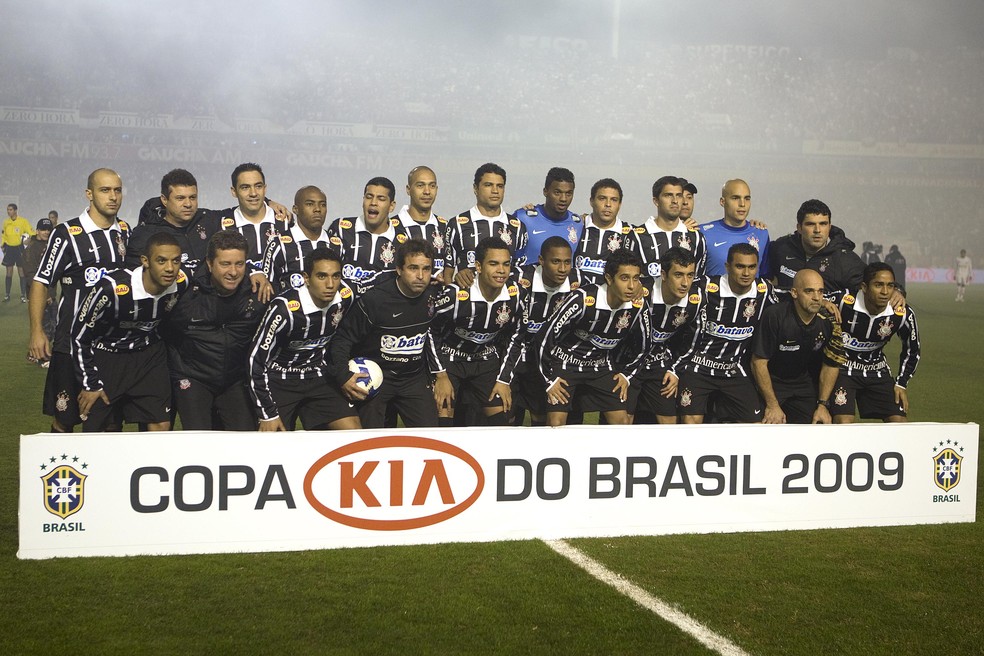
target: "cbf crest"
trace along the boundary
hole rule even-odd
[[[45,509],[49,512],[63,519],[79,511],[83,507],[85,480],[89,477],[80,472],[72,466],[67,464],[56,465],[49,473],[41,477],[44,491],[43,498]]]
[[[956,486],[960,480],[961,464],[963,457],[959,455],[954,448],[948,447],[943,449],[933,456],[934,468],[934,481],[937,486],[945,492],[947,492]]]

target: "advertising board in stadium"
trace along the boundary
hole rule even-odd
[[[576,426],[561,428],[488,428],[276,433],[174,432],[21,436],[20,464],[19,558],[279,551],[367,546],[520,539],[804,529],[975,521],[979,432],[978,425],[913,423],[834,426]]]

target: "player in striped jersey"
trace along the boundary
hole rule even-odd
[[[454,282],[464,288],[470,287],[474,280],[475,252],[479,243],[487,237],[498,237],[506,243],[512,253],[523,252],[527,239],[526,229],[518,219],[502,210],[506,181],[506,171],[494,163],[486,163],[475,171],[473,189],[477,205],[448,221],[447,225],[444,279],[446,283]],[[526,261],[515,258],[513,266],[524,266]]]
[[[650,349],[629,390],[629,411],[635,424],[652,423],[677,424],[677,395],[679,375],[676,369],[677,357],[689,346],[702,297],[701,283],[695,281],[696,260],[690,251],[681,247],[672,247],[663,252],[660,259],[660,277],[655,279],[650,296]],[[627,352],[633,353],[638,345],[632,343]]]
[[[277,236],[280,228],[286,228],[282,222],[278,223],[275,210],[266,202],[265,196],[267,187],[263,170],[259,165],[251,162],[241,164],[235,168],[231,175],[232,185],[231,192],[238,202],[238,206],[232,210],[231,216],[226,212],[220,220],[221,229],[235,229],[245,236],[248,245],[247,264],[251,270],[261,270],[263,257],[268,242]]]
[[[288,230],[279,232],[276,239],[270,239],[264,252],[262,270],[277,292],[304,287],[305,258],[318,248],[329,246],[329,236],[324,228],[327,210],[327,197],[317,186],[304,186],[295,193],[292,210],[296,218],[295,222]]]
[[[441,425],[453,426],[456,399],[467,398],[473,407],[482,408],[487,425],[506,425],[511,407],[511,393],[510,384],[524,344],[521,334],[525,293],[510,277],[511,254],[508,245],[498,237],[487,237],[480,242],[476,251],[476,275],[473,284],[466,288],[451,282],[435,298],[435,317],[430,332],[431,350],[429,358],[432,372],[436,375],[434,390]]]
[[[150,431],[170,430],[170,387],[165,348],[158,332],[158,325],[188,287],[188,276],[181,268],[181,248],[176,238],[163,232],[149,238],[141,267],[131,270],[121,269],[102,277],[86,297],[73,321],[71,333],[76,372],[80,376],[82,389],[77,399],[84,432],[120,431],[124,422],[145,423]]]
[[[398,218],[389,219],[395,207],[395,186],[388,178],[377,177],[368,181],[364,189],[362,215],[358,217],[338,218],[331,225],[328,230],[331,247],[340,254],[343,264],[342,271],[343,279],[350,284],[362,282],[381,272],[394,269],[396,247],[409,239]]]
[[[438,187],[436,176],[433,170],[426,166],[418,166],[409,171],[406,189],[410,203],[402,207],[396,216],[410,239],[418,239],[431,243],[437,254],[432,284],[440,284],[443,280],[447,219],[433,213],[432,209],[437,197]]]
[[[660,276],[660,259],[663,252],[673,247],[681,247],[693,253],[696,263],[695,276],[702,277],[705,269],[705,243],[699,231],[687,227],[680,217],[686,181],[675,176],[663,176],[655,181],[652,188],[653,202],[657,209],[656,216],[650,216],[644,224],[635,228],[631,234],[631,247],[642,259],[644,267],[645,284],[652,285],[652,280]]]
[[[591,214],[585,218],[582,233],[574,253],[574,267],[578,270],[584,284],[603,284],[605,263],[610,255],[622,249],[629,248],[632,226],[621,221],[618,216],[623,196],[622,188],[618,182],[610,178],[606,178],[597,181],[591,188],[590,203],[592,210]]]
[[[562,237],[553,236],[543,242],[537,265],[528,265],[520,269],[518,284],[528,292],[528,299],[524,306],[522,335],[525,341],[525,347],[515,372],[512,387],[514,424],[522,425],[524,410],[529,410],[533,427],[546,425],[546,385],[540,374],[533,343],[537,335],[553,313],[563,302],[571,291],[576,290],[580,285],[580,275],[572,265],[572,251],[570,243]]]
[[[340,257],[323,245],[312,251],[305,260],[302,286],[290,288],[274,298],[266,311],[254,338],[249,356],[250,382],[251,395],[258,408],[260,431],[294,430],[298,417],[306,430],[361,428],[357,412],[327,373],[327,348],[342,318],[353,302],[353,289],[342,281]]]
[[[81,420],[78,413],[77,397],[81,389],[71,361],[71,325],[82,301],[99,279],[123,266],[130,227],[117,217],[123,198],[122,180],[113,170],[103,168],[94,171],[88,176],[86,193],[90,207],[77,218],[57,224],[52,232],[39,268],[29,291],[30,355],[40,360],[51,358],[44,393],[44,413],[53,417],[52,432],[70,432]],[[44,310],[48,297],[48,288],[60,283],[61,289],[54,343],[49,342],[42,328]]]
[[[920,344],[915,314],[909,305],[892,306],[891,299],[896,287],[894,273],[890,265],[878,261],[865,267],[860,291],[856,294],[846,293],[837,294],[837,302],[840,310],[846,361],[841,368],[830,404],[830,411],[834,423],[852,423],[855,419],[855,404],[861,418],[879,418],[887,422],[905,422],[909,406],[906,388],[916,369],[920,356]],[[883,349],[896,333],[902,341],[898,375],[893,377]]]
[[[602,412],[609,424],[628,424],[627,406],[628,388],[648,348],[649,332],[649,315],[646,303],[639,295],[641,262],[636,254],[623,249],[610,256],[605,264],[605,283],[583,285],[570,293],[562,305],[555,311],[535,342],[541,373],[547,385],[546,392],[548,406],[547,419],[549,426],[565,425],[575,395],[584,397],[586,411],[596,410]],[[634,359],[620,366],[615,362],[614,353],[624,340],[637,335],[641,348]]]
[[[695,335],[689,348],[680,358],[676,368],[680,373],[678,405],[684,423],[703,423],[709,402],[713,400],[716,417],[723,422],[758,423],[762,421],[762,404],[750,375],[748,360],[750,356],[753,333],[765,308],[778,302],[772,284],[756,276],[759,261],[757,249],[746,243],[737,243],[730,247],[726,263],[726,275],[711,275],[705,278]]]

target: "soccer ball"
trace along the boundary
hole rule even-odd
[[[361,357],[355,357],[348,362],[350,372],[366,376],[368,379],[359,379],[358,384],[368,391],[367,399],[376,395],[383,381],[383,374],[381,369],[377,363],[369,359]]]

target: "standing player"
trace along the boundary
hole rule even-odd
[[[516,257],[526,262],[536,261],[539,257],[543,242],[550,237],[558,236],[567,240],[573,249],[579,242],[583,228],[583,222],[580,216],[568,210],[573,198],[575,186],[573,173],[566,168],[554,167],[547,172],[543,190],[544,202],[528,210],[521,208],[515,213],[525,227],[528,240],[524,248],[517,250]]]
[[[825,282],[819,273],[811,269],[802,269],[795,275],[790,293],[792,300],[775,304],[766,309],[755,332],[751,363],[754,379],[765,402],[764,423],[831,423],[828,405],[840,366],[845,363],[843,341],[840,324],[821,312]]]
[[[238,206],[230,212],[222,212],[220,223],[222,229],[233,229],[239,232],[247,239],[247,264],[251,270],[261,270],[262,260],[268,242],[278,235],[278,230],[287,228],[283,222],[278,223],[276,210],[266,202],[265,194],[267,189],[264,172],[257,163],[243,163],[236,167],[231,175],[231,195],[238,200]]]
[[[444,288],[437,296],[435,302],[435,316],[430,333],[432,348],[430,356],[432,371],[436,377],[434,389],[440,425],[453,426],[456,398],[467,398],[471,407],[482,408],[486,425],[507,425],[511,403],[511,382],[523,345],[520,329],[525,296],[510,278],[511,255],[508,247],[500,238],[490,237],[480,242],[476,251],[476,276],[471,286],[466,288],[453,283]]]
[[[498,237],[506,243],[512,253],[522,252],[525,248],[527,239],[526,229],[519,220],[503,211],[501,207],[504,196],[506,181],[506,171],[494,163],[486,163],[475,171],[473,189],[476,199],[476,206],[448,221],[445,242],[446,249],[444,278],[446,283],[454,282],[462,287],[470,287],[474,279],[475,252],[479,242],[488,237]],[[526,262],[517,257],[513,266],[522,266]]]
[[[715,415],[722,421],[757,423],[762,421],[762,405],[750,375],[748,359],[750,354],[753,334],[766,307],[777,302],[772,285],[763,279],[756,277],[759,251],[749,244],[739,242],[730,247],[726,264],[726,276],[709,275],[703,282],[703,294],[694,338],[687,352],[682,355],[677,368],[681,373],[679,384],[679,410],[685,424],[702,424],[710,402],[715,402]]]
[[[294,225],[269,241],[263,259],[263,272],[278,293],[292,288],[297,290],[306,285],[303,274],[305,270],[305,258],[318,248],[329,246],[329,237],[324,228],[327,212],[327,197],[317,186],[306,186],[298,190],[295,194],[292,211],[296,218]]]
[[[886,422],[906,422],[909,405],[906,386],[915,372],[920,356],[920,345],[915,314],[909,305],[892,307],[890,302],[895,290],[894,272],[889,264],[878,262],[866,266],[860,291],[856,294],[838,294],[846,362],[841,368],[829,409],[834,423],[852,423],[855,419],[855,405],[861,418],[879,418]],[[883,351],[884,347],[896,333],[902,341],[899,363],[899,373],[894,379]]]
[[[760,264],[758,275],[763,278],[768,278],[769,235],[767,230],[748,220],[751,207],[751,196],[749,187],[745,181],[738,179],[726,181],[722,189],[720,203],[724,211],[723,219],[700,225],[706,244],[707,255],[706,274],[719,276],[726,274],[726,263],[730,247],[737,243],[747,243],[754,247],[758,253]]]
[[[680,220],[688,224],[692,219],[693,214],[695,207],[695,196],[697,193],[697,187],[686,179],[681,177],[683,184],[683,196],[681,204]]]
[[[973,264],[965,249],[961,249],[960,254],[956,261],[955,270],[955,278],[957,285],[957,295],[955,300],[958,302],[964,302],[964,297],[966,285],[971,282],[973,275]]]
[[[169,431],[171,395],[165,347],[158,333],[158,326],[188,286],[188,280],[181,268],[181,246],[172,235],[157,233],[148,240],[141,267],[131,270],[118,270],[101,278],[83,302],[72,324],[73,354],[82,389],[78,397],[78,405],[84,432],[120,431],[124,422],[146,424],[148,431]]]
[[[674,176],[664,176],[655,181],[652,189],[653,202],[657,209],[656,217],[650,216],[644,224],[635,228],[632,234],[631,248],[639,255],[643,262],[644,275],[648,277],[649,283],[660,276],[660,259],[663,252],[673,247],[680,247],[693,253],[696,264],[696,276],[702,276],[705,268],[705,246],[699,231],[687,228],[680,217],[684,193],[685,180]]]
[[[54,226],[48,218],[38,220],[34,236],[29,239],[25,247],[23,256],[25,273],[29,280],[33,280],[39,268],[46,249],[49,237]],[[57,317],[56,300],[56,290],[53,284],[48,290],[48,298],[43,312],[42,327],[44,334],[49,340],[53,340]],[[45,368],[49,367],[48,360],[38,361],[28,352],[27,361],[39,363],[41,367]]]
[[[377,274],[394,268],[396,248],[409,239],[399,220],[389,218],[395,207],[395,186],[388,178],[377,177],[368,181],[364,189],[362,215],[358,217],[340,218],[335,220],[328,230],[331,247],[340,254],[343,265],[342,271],[343,279],[350,284],[356,284],[366,280]]]
[[[430,376],[425,366],[425,351],[429,327],[434,316],[434,300],[439,288],[430,284],[435,253],[431,244],[418,240],[409,240],[396,249],[396,271],[382,273],[370,289],[360,296],[345,315],[330,344],[329,370],[349,400],[357,402],[362,428],[383,428],[387,404],[394,404],[407,427],[437,426],[438,420]],[[357,356],[369,358],[379,365],[384,375],[383,383],[375,396],[367,401],[367,391],[358,384],[358,375],[348,371],[348,360]]]
[[[603,284],[605,265],[608,257],[614,253],[630,247],[632,226],[622,222],[618,216],[623,196],[622,188],[618,182],[610,178],[605,178],[595,182],[591,189],[590,203],[592,210],[591,214],[585,218],[581,238],[574,252],[574,265],[585,284]]]
[[[21,303],[27,303],[27,279],[25,275],[23,263],[23,249],[24,241],[35,233],[28,220],[17,215],[18,206],[12,203],[7,206],[8,217],[3,221],[2,230],[2,240],[3,264],[6,268],[5,291],[3,302],[9,302],[14,266],[17,269],[21,291]]]
[[[585,411],[597,410],[601,412],[609,424],[628,424],[627,402],[629,385],[648,348],[649,328],[648,309],[639,293],[641,270],[641,262],[635,253],[622,249],[611,255],[605,264],[605,283],[584,285],[571,293],[543,328],[536,342],[541,374],[547,383],[548,424],[555,427],[566,424],[575,395],[583,397]],[[627,339],[637,337],[642,348],[634,359],[623,366],[616,365],[613,352]]]
[[[80,421],[77,400],[81,388],[71,360],[71,325],[83,300],[101,277],[123,267],[129,226],[117,217],[123,196],[122,180],[113,170],[101,168],[94,171],[88,176],[86,194],[89,201],[89,208],[77,218],[58,224],[52,232],[44,255],[29,292],[30,344],[29,348],[31,356],[41,361],[50,358],[51,362],[46,380],[44,396],[44,413],[53,417],[52,432],[70,432]],[[43,329],[43,318],[50,288],[59,282],[62,288],[54,341],[50,343]]]
[[[260,431],[278,431],[293,430],[299,417],[305,430],[361,428],[357,412],[333,381],[327,379],[326,350],[343,316],[353,303],[353,290],[341,279],[341,261],[337,254],[322,246],[310,252],[304,262],[303,286],[290,288],[274,298],[268,308],[253,339],[249,359],[251,395],[258,409]]]
[[[422,240],[432,244],[437,254],[435,265],[433,284],[437,284],[443,281],[443,272],[445,252],[445,239],[448,220],[433,213],[432,209],[437,197],[438,188],[435,171],[425,166],[417,166],[408,173],[408,183],[406,189],[410,203],[402,207],[397,216],[408,238]]]

